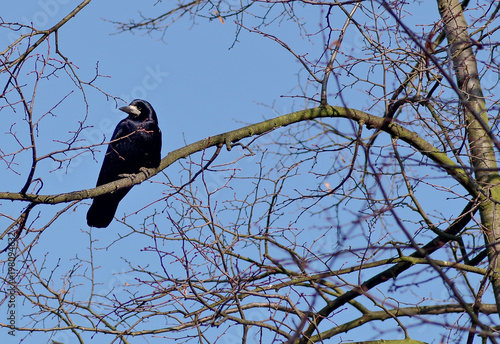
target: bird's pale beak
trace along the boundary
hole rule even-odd
[[[122,107],[121,107],[118,109],[130,115],[139,116],[141,112],[140,111],[135,105],[130,105]]]

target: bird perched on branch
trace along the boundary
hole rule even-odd
[[[129,116],[118,123],[114,131],[103,162],[96,186],[106,184],[122,178],[126,175],[139,173],[142,168],[154,168],[159,166],[161,158],[161,132],[158,126],[157,116],[152,106],[147,101],[136,99],[127,106],[119,108]],[[119,203],[131,188],[124,188],[110,193],[95,197],[87,215],[87,225],[102,228],[107,227],[113,219]]]

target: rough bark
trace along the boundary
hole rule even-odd
[[[477,65],[470,36],[467,30],[468,26],[461,6],[458,0],[438,0],[438,6],[443,22],[445,32],[449,45],[449,50],[453,64],[457,85],[461,92],[460,97],[468,135],[470,159],[481,201],[479,209],[488,252],[491,272],[490,279],[494,290],[497,306],[500,306],[500,269],[498,257],[500,250],[500,218],[496,215],[500,214],[500,177],[498,171],[493,144],[489,136],[490,132],[483,94],[478,74]]]

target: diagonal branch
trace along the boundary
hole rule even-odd
[[[122,188],[130,187],[141,183],[165,169],[176,161],[185,158],[190,155],[214,146],[225,145],[230,150],[232,144],[246,138],[266,133],[298,122],[321,118],[345,118],[353,120],[370,129],[379,129],[407,143],[422,154],[432,160],[454,178],[474,197],[478,194],[477,188],[467,172],[450,158],[416,133],[396,123],[386,124],[383,117],[375,116],[362,111],[341,107],[327,106],[303,110],[291,113],[224,133],[209,137],[170,152],[167,156],[163,158],[158,168],[145,169],[140,173],[94,188],[53,195],[24,194],[9,192],[0,192],[0,199],[18,200],[39,203],[54,204],[95,197],[106,193],[110,193]]]
[[[41,36],[36,42],[29,46],[27,50],[16,59],[5,64],[6,66],[5,68],[0,70],[0,73],[4,72],[7,69],[18,64],[24,60],[35,49],[53,33],[61,27],[85,7],[89,4],[91,0],[84,0],[59,22],[50,28],[46,30],[38,30],[33,33],[21,36],[2,52],[0,52],[0,56],[4,54],[8,51],[12,49],[18,44],[26,37],[41,34]]]
[[[317,329],[320,322],[327,317],[334,311],[343,305],[361,295],[380,284],[395,278],[413,265],[411,262],[401,262],[367,280],[357,287],[343,294],[337,298],[331,301],[317,313],[314,316],[308,328],[307,328],[298,344],[305,344],[309,342],[313,332]],[[445,238],[440,235],[428,243],[419,250],[410,255],[410,257],[423,258],[439,249],[449,241],[449,237],[456,235],[464,228],[471,219],[473,214],[476,210],[473,202],[469,202],[458,217],[444,232],[449,235]]]

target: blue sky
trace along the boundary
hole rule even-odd
[[[243,31],[239,35],[240,43],[234,44],[236,26],[232,23],[210,22],[198,19],[195,24],[187,17],[169,28],[161,42],[159,34],[125,33],[117,34],[113,24],[105,20],[116,21],[138,17],[137,1],[93,1],[59,31],[59,49],[78,69],[78,74],[84,81],[93,78],[98,63],[100,75],[110,76],[99,79],[96,84],[106,92],[122,98],[128,102],[135,98],[147,99],[156,110],[163,135],[162,155],[191,142],[281,114],[293,111],[295,99],[280,97],[293,89],[298,83],[297,74],[300,67],[290,54],[274,42]],[[66,96],[39,128],[39,155],[62,147],[53,141],[69,138],[77,120],[82,120],[86,114],[81,95],[66,77],[47,79],[38,90],[35,113],[45,113]],[[41,236],[30,256],[37,261],[45,260],[48,270],[61,264],[62,271],[73,265],[75,256],[85,259],[90,242],[84,217],[90,202],[84,201],[69,213],[64,215]],[[95,251],[95,259],[104,264],[96,273],[104,293],[110,290],[119,294],[121,289],[114,290],[130,277],[119,274],[129,269],[122,258],[130,259],[136,264],[147,264],[151,256],[139,253],[150,242],[138,242],[135,236],[121,241],[119,245],[109,245],[123,235],[123,226],[115,221],[106,229],[91,232],[96,246],[108,248]],[[45,181],[41,193],[48,194],[94,187],[106,147],[93,157],[89,154],[80,155],[66,168],[46,174],[57,165],[49,161],[40,164],[39,169]],[[66,15],[74,6],[73,1],[41,1],[10,2],[3,5],[2,18],[6,21],[29,23],[40,29],[49,28]],[[84,132],[82,143],[93,144],[109,139],[115,126],[125,115],[116,109],[116,104],[95,90],[87,88],[86,95],[90,106],[86,124],[95,127]],[[154,185],[147,182],[133,189],[119,208],[117,216],[134,211],[141,200],[143,205],[160,195]],[[20,175],[11,174],[0,183],[2,190],[17,191],[22,187],[30,161],[28,155],[18,159]],[[54,40],[53,37],[36,52],[58,58],[55,52]],[[50,214],[66,205],[39,207],[33,217],[44,218],[46,209]],[[141,13],[155,13],[154,1],[142,1]],[[5,46],[17,38],[15,34],[0,34],[0,45]],[[75,338],[59,332],[53,339],[71,344]],[[27,340],[47,341],[48,333],[31,335]],[[19,334],[13,338],[2,333],[2,337],[15,344],[25,335]],[[17,304],[18,314],[28,313],[31,307]],[[0,141],[7,146],[16,144],[9,135]],[[24,127],[22,122],[14,120],[16,130],[20,133]],[[21,209],[21,204],[11,205],[3,204],[12,208],[14,214]],[[54,279],[54,287],[60,286],[61,281]],[[4,218],[1,223],[7,227],[9,220]],[[284,34],[293,35],[292,31],[284,30]],[[26,83],[33,81],[27,74]],[[27,63],[35,63],[33,58]]]
[[[293,99],[280,99],[281,95],[287,94],[297,83],[298,64],[289,53],[275,43],[244,31],[239,36],[240,43],[233,44],[236,26],[232,23],[223,24],[217,21],[194,24],[187,18],[169,27],[162,42],[158,33],[152,35],[124,33],[117,34],[114,25],[104,19],[116,21],[138,16],[138,10],[133,2],[114,2],[92,2],[59,31],[59,49],[79,68],[78,72],[83,80],[92,78],[99,63],[99,73],[108,77],[99,79],[97,85],[110,94],[121,97],[128,102],[135,98],[145,98],[156,108],[163,133],[163,153],[183,145],[184,140],[189,143],[208,136],[237,128],[243,123],[253,123],[276,115],[265,106],[274,106],[277,111],[285,113],[293,109],[294,103]],[[47,29],[59,20],[72,8],[73,4],[55,1],[32,1],[33,6],[9,4],[4,11],[4,20],[30,22]],[[90,88],[88,95],[90,104],[88,125],[93,125],[97,130],[85,135],[91,140],[98,140],[99,131],[109,138],[116,123],[125,115],[116,109],[116,104]],[[75,92],[55,110],[58,123],[62,120],[73,121],[75,116],[82,116],[84,110],[80,95]],[[42,90],[53,97],[43,97],[38,109],[43,110],[52,107],[56,99],[68,93],[73,87],[64,88],[59,84],[56,89]],[[154,1],[150,1],[140,9],[144,12],[154,12]],[[11,37],[2,36],[0,42],[5,45]],[[97,171],[99,166],[97,162],[93,168]],[[56,58],[53,45],[51,54]],[[66,178],[56,171],[58,177]]]
[[[242,30],[234,44],[236,25],[229,20],[224,24],[217,20],[209,21],[198,17],[195,22],[185,16],[167,30],[162,41],[159,33],[118,33],[111,22],[139,18],[137,0],[92,2],[59,31],[59,48],[78,68],[78,74],[84,80],[92,80],[97,63],[101,75],[96,84],[106,92],[128,102],[135,98],[147,99],[156,110],[163,135],[162,155],[197,140],[306,107],[306,102],[301,99],[283,96],[300,95],[299,83],[304,85],[304,72],[292,55],[275,42],[259,35]],[[115,220],[106,230],[93,230],[91,238],[86,233],[85,215],[90,201],[83,201],[44,232],[32,253],[34,259],[47,261],[48,270],[60,262],[66,268],[74,263],[75,251],[88,246],[91,239],[102,249],[94,251],[96,260],[103,264],[97,277],[107,282],[100,286],[106,291],[128,282],[129,276],[116,274],[128,270],[123,258],[134,260],[134,264],[147,264],[152,257],[140,250],[151,243],[133,236],[112,244],[123,234],[124,226]],[[41,152],[62,148],[54,139],[67,140],[77,121],[87,116],[81,95],[67,79],[50,78],[39,90],[35,111],[43,113],[68,96],[41,125],[39,139]],[[104,153],[104,147],[93,157],[88,153],[78,157],[66,168],[44,175],[43,194],[65,192],[94,187]],[[73,2],[57,0],[9,2],[2,5],[2,18],[6,21],[30,23],[41,29],[49,28],[67,14],[74,6]],[[116,109],[116,103],[95,90],[87,89],[89,109],[86,125],[93,126],[82,135],[82,143],[93,144],[109,139],[115,126],[125,115]],[[286,21],[270,29],[300,54],[309,53],[309,60],[317,59],[316,52],[321,50],[321,40],[316,37],[308,41],[304,33],[297,30],[295,23]],[[120,205],[117,216],[130,213],[161,196],[161,190],[153,183],[165,177],[157,176],[150,182],[134,187]],[[17,191],[22,187],[29,164],[29,156],[19,158],[21,175],[10,174],[0,182],[0,190]],[[369,107],[367,100],[359,97],[365,90],[347,88],[343,93],[345,103],[359,109]],[[155,1],[141,1],[141,12],[146,16],[162,10],[162,4]],[[257,160],[253,157],[239,161],[236,167],[251,174]],[[350,35],[342,43],[345,48],[358,49],[359,35]],[[297,9],[298,13],[314,22],[308,26],[313,29],[319,12]],[[52,37],[38,52],[45,55],[49,46],[51,56],[58,59]],[[0,33],[0,45],[4,47],[17,37]],[[178,168],[170,168],[165,171],[172,179],[181,180]],[[234,151],[221,157],[220,162],[235,160],[239,153]],[[54,162],[41,163],[41,173],[54,169]],[[36,208],[38,217],[44,218],[43,208],[53,210],[54,206],[45,205]],[[63,333],[55,339],[65,343],[73,343]],[[2,137],[0,143],[15,145],[10,137]],[[357,215],[356,203],[352,202],[348,210]],[[20,205],[12,205],[5,202],[1,205],[20,209]],[[48,338],[48,334],[37,334],[42,341]],[[438,297],[444,298],[448,291],[439,291]],[[1,116],[16,116],[3,110]],[[307,89],[308,96],[314,94],[314,89]],[[22,129],[22,122],[16,122],[16,128]],[[10,220],[1,219],[4,228]],[[300,183],[311,176],[297,178]],[[331,92],[337,92],[333,80]],[[336,237],[324,239],[330,244]],[[89,252],[82,250],[81,259]],[[222,183],[214,177],[213,184]],[[434,201],[440,206],[441,198]]]

